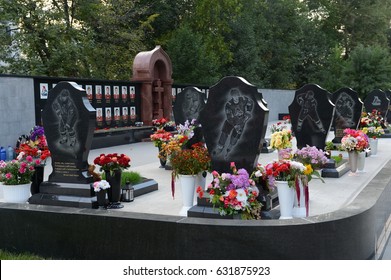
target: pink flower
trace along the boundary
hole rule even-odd
[[[235,162],[230,162],[230,167],[233,168],[235,167]]]
[[[12,178],[12,174],[10,173],[6,173],[5,176],[7,179],[11,179]]]
[[[216,171],[213,171],[212,174],[214,177],[218,177],[219,175],[220,174]]]
[[[25,169],[27,167],[27,163],[25,162],[21,162],[21,163],[20,167]]]
[[[28,162],[33,162],[33,158],[31,156],[27,156],[26,159]]]
[[[40,159],[36,159],[35,162],[36,165],[40,165],[41,164],[41,160]]]
[[[26,172],[26,168],[24,168],[20,167],[19,169],[19,173],[24,174]]]

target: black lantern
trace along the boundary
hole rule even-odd
[[[122,201],[125,202],[130,202],[134,201],[134,189],[132,185],[131,185],[129,181],[127,181],[125,185],[122,189]]]

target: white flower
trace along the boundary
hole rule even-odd
[[[255,173],[256,178],[257,177],[261,177],[262,176],[262,172],[259,170],[258,169]]]
[[[300,170],[298,171],[303,172],[306,168],[302,163],[294,161],[291,161],[290,163],[292,168],[295,169]]]
[[[26,152],[20,152],[18,156],[17,155],[17,160],[19,160],[19,161],[24,157],[25,153]]]

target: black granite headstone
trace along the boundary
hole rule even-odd
[[[349,88],[342,88],[337,91],[333,93],[331,99],[335,106],[335,112],[333,120],[333,126],[335,130],[335,137],[333,140],[334,143],[341,143],[341,140],[344,135],[343,132],[345,128],[357,129],[359,125],[362,111],[363,109],[363,103],[358,96],[357,92]]]
[[[308,84],[297,90],[293,101],[289,106],[289,111],[291,118],[292,131],[293,131],[297,141],[297,146],[299,149],[306,146],[306,145],[315,146],[319,149],[324,149],[327,136],[330,128],[334,113],[335,107],[330,98],[331,94],[329,92],[315,84]]]
[[[235,161],[237,168],[245,168],[250,174],[258,160],[262,142],[264,139],[267,127],[269,110],[266,108],[261,99],[261,95],[257,92],[257,88],[249,83],[244,78],[231,76],[224,78],[215,85],[210,88],[208,100],[204,108],[200,113],[200,121],[207,146],[212,159],[212,169],[221,172],[230,172],[230,163]]]
[[[48,145],[51,155],[53,171],[49,176],[49,180],[40,185],[40,193],[34,195],[30,198],[29,202],[33,204],[40,204],[66,206],[83,207],[92,208],[95,199],[94,194],[89,184],[93,182],[93,178],[88,173],[88,164],[87,160],[91,145],[95,127],[96,115],[95,109],[91,105],[84,89],[74,82],[59,82],[49,93],[48,99],[45,108],[42,113],[42,118]]]
[[[388,110],[390,104],[390,100],[387,97],[385,92],[379,89],[375,89],[368,94],[364,101],[365,110],[369,113],[375,110],[379,111],[384,119],[386,118]]]
[[[385,120],[389,123],[391,123],[391,104],[389,104],[388,110]],[[386,90],[384,91],[386,95],[386,96],[390,101],[391,103],[391,90]]]
[[[194,119],[198,120],[200,111],[204,108],[205,104],[205,94],[199,89],[195,87],[187,87],[177,95],[175,103],[173,109],[174,117],[176,124],[184,124],[187,120],[191,121]]]

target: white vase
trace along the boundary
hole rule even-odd
[[[378,141],[378,139],[369,138],[369,142],[371,150],[371,155],[377,155]]]
[[[13,185],[4,185],[4,184],[1,186],[3,190],[4,202],[13,203],[26,203],[31,195],[30,192],[31,183],[27,183],[29,184]]]
[[[293,216],[294,196],[295,194],[294,188],[290,188],[287,181],[276,181],[276,183],[278,194],[279,203],[280,211],[280,219],[291,219]]]
[[[198,194],[196,192],[198,187],[200,186],[202,190],[205,190],[206,181],[206,177],[202,176],[203,172],[200,173],[196,175],[195,184],[195,191],[194,200],[194,204],[197,204],[197,198]]]
[[[292,216],[297,218],[306,217],[308,216],[308,208],[307,210],[308,205],[306,205],[306,199],[307,197],[307,202],[309,201],[308,194],[309,196],[308,190],[308,186],[306,187],[305,188],[301,180],[299,180],[298,187],[295,188],[294,195],[294,204]]]
[[[194,197],[195,189],[196,175],[179,175],[179,180],[181,185],[182,195],[183,206],[181,210],[180,211],[180,215],[183,216],[187,216],[187,212],[194,204]]]
[[[364,172],[365,162],[366,152],[360,152],[358,153],[357,170],[359,172]]]

